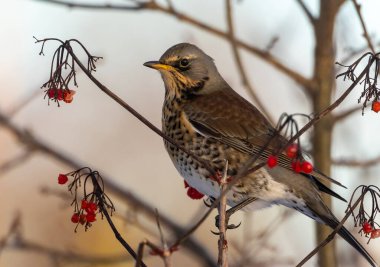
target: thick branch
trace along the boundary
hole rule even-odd
[[[359,167],[363,168],[370,167],[374,165],[376,165],[380,163],[380,156],[378,156],[372,159],[366,160],[344,159],[337,159],[332,162],[335,165],[345,167]]]
[[[140,3],[138,8],[131,8],[131,6],[117,5],[108,5],[80,4],[68,1],[50,0],[36,0],[48,3],[63,5],[70,7],[74,7],[96,9],[118,10],[133,11],[146,10],[159,11],[177,18],[182,21],[225,39],[228,40],[229,34],[199,21],[194,18],[174,10],[171,8],[162,6],[153,1],[146,3],[136,2]],[[313,88],[314,84],[312,80],[305,77],[299,73],[289,68],[275,58],[266,51],[260,49],[239,40],[236,40],[236,45],[259,57],[264,61],[271,65],[276,69],[289,77],[301,86],[307,88]]]
[[[30,158],[30,157],[33,153],[33,151],[29,150],[27,150],[20,155],[13,158],[8,161],[4,162],[5,163],[0,164],[0,175],[22,164]]]
[[[55,249],[38,244],[37,243],[25,240],[22,235],[22,226],[21,217],[18,213],[14,219],[11,225],[9,230],[6,234],[0,241],[0,253],[6,250],[13,250],[31,252],[39,254],[43,254],[58,261],[62,261],[70,263],[76,263],[99,264],[114,264],[118,263],[125,262],[131,259],[130,257],[125,255],[100,256],[90,255],[86,255],[69,251],[64,251]]]
[[[336,123],[341,121],[347,118],[352,115],[356,112],[363,109],[362,108],[361,106],[358,107],[353,107],[347,110],[335,115],[332,115],[331,122],[331,123],[336,124]]]

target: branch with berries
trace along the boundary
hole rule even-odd
[[[360,227],[359,233],[365,235],[368,239],[368,243],[373,239],[380,237],[380,224],[375,220],[380,211],[379,200],[380,202],[380,188],[376,186],[372,185],[368,186],[361,185],[355,189],[348,206],[346,212],[350,212],[354,220],[355,227]],[[360,195],[359,202],[357,210],[354,209],[353,204],[353,200],[358,192]]]
[[[101,218],[105,217],[115,235],[118,240],[133,258],[137,261],[137,254],[128,243],[121,235],[118,231],[111,218],[112,214],[115,210],[115,208],[111,200],[104,191],[104,184],[103,179],[98,171],[93,171],[88,167],[85,167],[66,174],[60,174],[58,177],[58,183],[62,185],[66,184],[69,180],[69,177],[72,177],[72,181],[68,183],[68,189],[74,198],[71,204],[74,208],[74,212],[71,218],[71,221],[76,224],[75,232],[79,225],[84,225],[86,231],[96,220],[96,215],[100,214]],[[79,190],[81,187],[83,190],[83,197],[79,198]],[[141,260],[140,266],[146,266]]]
[[[374,228],[375,223],[378,227],[380,225],[375,222],[375,218],[377,214],[378,208],[377,202],[378,202],[380,196],[380,192],[379,188],[373,185],[368,186],[362,185],[357,187],[352,195],[349,203],[345,212],[345,216],[331,233],[299,263],[295,267],[300,267],[304,265],[311,257],[318,253],[319,250],[325,246],[334,239],[335,236],[342,227],[347,220],[352,215],[354,219],[355,226],[361,226],[359,233],[364,233],[369,239],[368,243],[372,239],[380,237],[380,233],[379,229]],[[376,203],[376,205],[372,205],[372,209],[364,209],[364,204],[365,198],[368,193],[371,198],[373,204]],[[355,201],[356,193],[361,190],[361,194],[360,194]],[[367,210],[372,210],[369,214]],[[358,212],[356,210],[359,205]]]

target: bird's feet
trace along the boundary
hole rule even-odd
[[[203,200],[204,203],[206,207],[210,208],[213,204],[215,200],[215,198],[213,197],[209,197],[205,200]]]
[[[227,210],[225,218],[226,228],[229,229],[229,230],[238,228],[241,224],[241,222],[238,224],[237,225],[233,224],[228,224],[229,220],[229,219],[232,214],[230,214]],[[220,225],[220,215],[216,215],[218,216],[215,216],[215,225],[218,229]]]

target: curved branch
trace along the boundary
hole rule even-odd
[[[107,5],[85,4],[80,4],[68,1],[52,0],[35,0],[39,1],[71,7],[94,9],[121,10],[128,11],[140,11],[144,10],[159,11],[175,17],[181,21],[185,22],[222,38],[228,40],[229,36],[227,33],[211,26],[199,21],[194,18],[174,10],[170,7],[165,7],[160,5],[153,1],[147,2],[138,2],[138,8],[124,5]],[[259,49],[240,40],[236,40],[236,45],[255,55],[281,72],[286,75],[301,86],[310,90],[314,87],[314,82],[310,79],[305,77],[296,71],[293,70],[286,66],[266,51]]]

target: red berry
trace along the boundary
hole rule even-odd
[[[296,173],[300,173],[302,170],[301,164],[300,161],[296,160],[297,161],[293,161],[292,164],[292,168]]]
[[[187,193],[188,196],[192,199],[200,199],[205,195],[201,193],[196,190],[195,188],[189,187]]]
[[[371,224],[370,223],[366,221],[366,222],[363,223],[362,228],[364,233],[367,234],[371,233],[373,229],[372,228]]]
[[[312,172],[313,170],[313,166],[310,162],[306,161],[303,161],[305,162],[302,162],[301,166],[302,170],[302,172],[308,174]]]
[[[56,99],[60,101],[63,100],[63,90],[61,89],[56,89],[57,94],[56,95]]]
[[[82,225],[86,223],[86,215],[85,214],[81,214],[79,218],[79,223],[83,224]]]
[[[88,209],[92,211],[95,212],[98,208],[97,204],[93,202],[91,202],[89,203],[88,204],[87,210]]]
[[[86,213],[86,218],[87,222],[91,223],[92,222],[96,221],[96,214],[92,213],[88,213],[87,215]]]
[[[377,113],[380,111],[380,101],[374,101],[372,104],[372,110]]]
[[[67,89],[69,90],[65,90],[63,93],[63,98],[64,102],[69,103],[71,103],[73,101],[73,97],[76,92],[73,90]]]
[[[51,88],[49,89],[48,89],[47,93],[49,98],[52,99],[55,97],[55,93],[56,89],[55,88]]]
[[[380,229],[375,229],[371,231],[371,239],[377,238],[380,237]]]
[[[74,223],[78,223],[80,218],[78,213],[74,213],[71,218],[71,221]]]
[[[185,179],[184,182],[184,187],[187,188],[189,187],[189,185],[186,181]]]
[[[81,202],[81,209],[86,209],[88,207],[88,203],[87,200],[83,199]]]
[[[85,208],[85,209],[87,213],[95,214],[95,213],[98,208],[97,204],[93,202],[88,202]]]
[[[64,185],[62,184],[64,184],[68,181],[68,177],[64,174],[59,174],[58,179],[58,184]]]
[[[286,150],[286,153],[289,158],[295,158],[297,156],[298,152],[298,145],[296,144],[292,144],[288,146]]]
[[[267,164],[269,168],[272,168],[276,166],[278,162],[277,156],[273,155],[270,155],[267,160]]]

